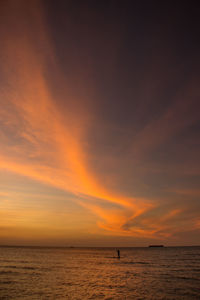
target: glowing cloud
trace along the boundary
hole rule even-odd
[[[91,131],[94,135],[93,126],[97,124],[104,129],[102,120],[98,115],[96,107],[88,104],[84,97],[76,98],[66,89],[61,100],[56,83],[52,83],[55,76],[61,85],[71,86],[61,70],[49,32],[48,24],[45,20],[43,9],[38,0],[27,4],[27,1],[6,1],[3,5],[3,26],[0,31],[2,45],[0,51],[2,63],[1,75],[3,84],[0,90],[0,103],[2,109],[0,113],[0,170],[6,170],[71,193],[76,196],[75,202],[97,216],[98,227],[105,230],[104,234],[153,238],[165,238],[175,234],[177,222],[181,224],[180,216],[184,215],[187,208],[186,203],[182,205],[184,209],[175,207],[170,200],[168,206],[157,197],[143,195],[130,189],[126,194],[119,188],[113,188],[118,184],[105,184],[102,179],[102,174],[98,173],[92,160],[98,160],[98,150],[91,155],[91,149],[88,145],[91,141]],[[151,162],[147,158],[153,151],[198,119],[198,113],[193,119],[188,100],[189,95],[196,98],[196,91],[190,84],[186,91],[185,98],[181,101],[183,92],[178,95],[177,100],[158,117],[141,126],[137,133],[132,136],[128,130],[123,160],[119,161],[117,155],[112,160],[119,171],[118,179],[120,182],[120,172],[122,164],[129,165],[125,173],[128,178],[132,177],[137,179],[137,170],[147,169],[155,173],[160,171],[160,166],[151,168]],[[24,224],[28,224],[28,220],[35,211],[22,211],[20,216],[27,216],[24,220]],[[194,220],[187,224],[188,228],[193,228]],[[104,153],[110,163],[111,154]],[[199,228],[199,223],[197,219],[195,227]],[[4,219],[3,226],[8,226]],[[105,133],[106,139],[111,137]],[[105,167],[104,174],[109,170]],[[3,191],[0,196],[6,196]],[[12,215],[7,218],[12,220]],[[117,145],[121,143],[120,138]],[[3,216],[7,215],[5,210]],[[188,111],[189,117],[186,117]]]

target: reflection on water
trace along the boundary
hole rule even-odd
[[[113,248],[40,248],[0,247],[0,299],[114,299],[200,299],[200,247],[148,248],[120,248],[121,258],[117,258],[116,250]]]

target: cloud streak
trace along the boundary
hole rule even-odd
[[[100,228],[112,235],[130,236],[148,238],[168,238],[176,232],[178,224],[182,227],[181,215],[184,218],[186,206],[180,208],[170,202],[168,206],[164,206],[158,197],[145,196],[130,189],[129,193],[125,194],[119,188],[113,189],[116,185],[115,178],[111,176],[112,185],[105,184],[102,179],[110,167],[106,165],[101,175],[95,169],[95,163],[98,159],[98,149],[92,153],[90,147],[91,133],[95,134],[93,127],[98,126],[105,131],[105,138],[112,138],[106,131],[106,125],[101,123],[95,105],[90,106],[84,96],[77,99],[63,87],[64,106],[59,93],[52,82],[55,76],[61,85],[67,80],[60,68],[53,44],[40,2],[36,1],[28,7],[26,1],[7,1],[3,4],[4,18],[1,30],[2,42],[0,53],[3,64],[1,75],[3,82],[0,92],[1,105],[0,120],[1,124],[0,135],[0,164],[1,170],[6,170],[74,194],[78,203],[97,216],[97,223]],[[151,174],[151,164],[155,169],[155,164],[147,158],[162,145],[170,142],[173,138],[198,121],[199,113],[190,106],[198,104],[196,85],[192,79],[188,86],[175,96],[175,101],[158,117],[153,119],[139,129],[133,137],[128,133],[128,141],[124,138],[127,148],[123,153],[123,159],[119,160],[116,152],[111,160],[110,153],[103,153],[106,161],[114,164],[119,173],[116,177],[120,183],[121,167],[130,165],[125,172],[128,178],[137,178],[137,165],[141,163],[140,170],[146,166],[147,172]],[[192,213],[191,218],[187,223],[187,229],[199,228],[199,221]],[[180,190],[172,194],[177,197],[184,192]],[[120,137],[118,141],[119,148],[122,149]],[[121,130],[126,131],[127,125]],[[158,169],[163,168],[158,163]],[[190,194],[186,189],[186,195]],[[77,87],[79,79],[77,76]],[[67,82],[68,87],[71,82]],[[194,194],[199,196],[199,192]],[[30,212],[25,212],[28,216]]]

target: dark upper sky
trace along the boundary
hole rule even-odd
[[[56,188],[54,200],[57,211],[55,218],[58,218],[63,207],[58,200],[58,193],[63,190],[66,194],[66,210],[73,208],[72,219],[77,220],[73,225],[59,223],[56,228],[66,230],[68,238],[76,230],[78,237],[82,224],[87,224],[88,235],[85,239],[90,245],[90,229],[96,225],[96,234],[103,243],[108,243],[105,237],[110,234],[115,241],[128,237],[137,244],[152,239],[168,239],[169,243],[190,244],[199,243],[200,216],[200,116],[199,83],[199,55],[200,51],[199,8],[190,2],[145,1],[32,1],[30,5],[21,0],[2,4],[0,37],[3,45],[0,51],[2,68],[0,72],[1,86],[1,105],[3,109],[1,115],[1,145],[0,158],[4,162],[2,168],[10,174],[2,187],[8,194],[9,176],[23,177],[22,191],[27,190],[31,179],[31,187],[39,183],[39,190],[44,189],[47,196],[51,194],[51,189]],[[13,228],[22,227],[28,231],[31,225],[24,220],[20,225],[13,221]],[[41,218],[49,225],[52,217],[41,214]],[[8,237],[12,242],[12,227],[8,233]],[[5,217],[9,209],[5,204]],[[82,210],[87,212],[84,220]],[[31,200],[33,207],[37,203]],[[19,214],[16,207],[16,219]]]

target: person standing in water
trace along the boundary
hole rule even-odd
[[[117,250],[118,258],[120,258],[120,250],[119,249]]]

